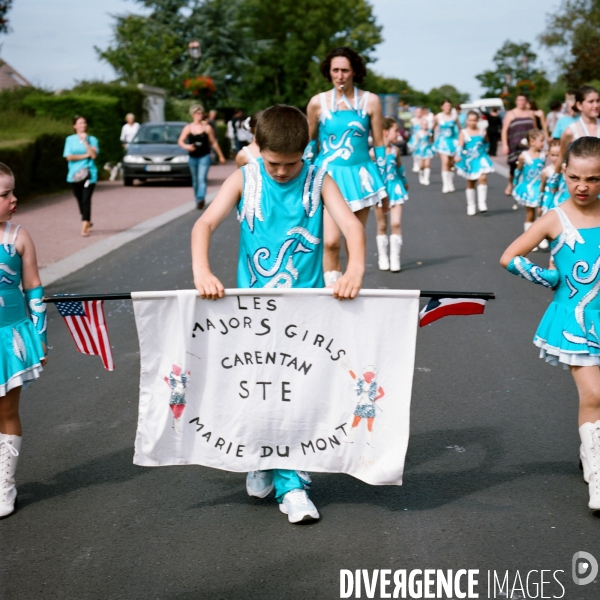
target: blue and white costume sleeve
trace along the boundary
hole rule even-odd
[[[44,292],[42,285],[38,287],[26,290],[24,290],[24,294],[31,319],[38,335],[43,343],[47,345],[47,315],[46,304],[43,302]]]
[[[553,289],[557,286],[560,278],[558,271],[556,270],[545,269],[533,263],[525,257],[521,256],[517,256],[507,265],[507,270],[511,273],[529,281]]]
[[[318,140],[311,140],[306,147],[303,155],[303,159],[310,164],[313,164],[316,158],[318,151]]]

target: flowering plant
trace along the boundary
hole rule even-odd
[[[184,79],[184,88],[194,96],[210,97],[216,90],[216,87],[212,78],[205,76],[196,76],[198,77]]]

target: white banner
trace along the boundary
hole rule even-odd
[[[347,473],[372,485],[401,484],[409,433],[410,406],[418,317],[419,291],[363,290],[355,300],[341,302],[332,298],[330,290],[231,290],[226,290],[226,298],[216,301],[201,300],[195,291],[132,293],[141,353],[140,404],[134,463],[143,466],[197,464],[237,472],[276,468],[323,472]]]

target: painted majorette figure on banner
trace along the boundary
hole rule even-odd
[[[181,434],[181,430],[179,422],[186,405],[185,396],[185,390],[190,376],[190,372],[185,373],[179,365],[173,364],[171,371],[164,379],[171,391],[170,395],[169,406],[173,414],[174,420],[174,429],[177,434]]]
[[[384,389],[378,385],[376,378],[377,374],[376,368],[372,365],[368,365],[363,368],[362,376],[358,377],[352,369],[348,365],[347,361],[342,361],[341,366],[347,370],[352,378],[356,381],[356,395],[359,397],[354,410],[352,422],[348,424],[349,430],[347,437],[343,440],[347,443],[354,443],[357,430],[362,419],[366,419],[367,423],[366,444],[374,448],[372,438],[374,421],[378,407],[375,403],[385,396]]]
[[[310,141],[305,153],[305,158],[326,171],[333,178],[349,206],[363,225],[367,222],[370,207],[382,202],[385,210],[387,206],[385,183],[385,149],[383,143],[383,119],[381,103],[378,96],[358,89],[355,84],[361,84],[366,74],[366,67],[363,59],[353,49],[342,47],[331,50],[321,64],[321,72],[334,86],[332,90],[314,96],[309,102],[307,108],[310,136]],[[326,286],[332,286],[341,274],[340,252],[341,238],[339,230],[326,209],[324,215],[324,277]],[[370,159],[368,142],[370,130],[373,138],[375,162]]]
[[[391,226],[391,235],[388,242],[387,229],[387,215],[380,203],[374,207],[377,224],[377,237],[378,265],[380,270],[389,270],[396,272],[401,271],[401,263],[400,256],[402,243],[401,226],[402,205],[408,200],[408,184],[404,172],[404,167],[401,162],[400,152],[395,144],[399,131],[396,119],[389,117],[385,117],[383,127],[383,133],[386,155],[385,185],[388,197]]]
[[[524,230],[527,231],[534,221],[542,200],[541,182],[542,174],[546,160],[546,156],[543,150],[545,143],[544,133],[537,129],[531,129],[527,134],[528,150],[523,151],[518,159],[513,182],[513,196],[519,205],[524,206],[526,211]],[[543,240],[540,247],[545,250],[548,246],[547,241]],[[537,246],[534,251],[538,250]]]
[[[477,127],[479,116],[474,110],[467,113],[466,126],[460,133],[457,151],[456,166],[456,172],[467,180],[466,198],[467,202],[467,216],[474,216],[479,208],[480,212],[487,212],[487,174],[494,172],[493,164],[487,153],[487,134]],[[475,188],[477,182],[477,205]]]
[[[437,126],[439,130],[438,136],[433,145],[433,149],[435,153],[439,154],[442,166],[441,176],[443,185],[442,189],[442,193],[449,193],[455,191],[454,182],[454,160],[458,144],[459,130],[458,118],[449,99],[445,99],[441,106],[441,112],[435,116],[434,127]]]
[[[7,517],[15,511],[17,496],[15,477],[22,438],[22,430],[19,415],[19,403],[22,386],[27,382],[37,379],[46,363],[47,345],[47,332],[46,306],[43,300],[44,294],[39,275],[34,244],[28,233],[19,225],[15,226],[10,222],[15,211],[17,200],[14,195],[15,179],[9,167],[0,162],[0,234],[2,238],[0,245],[0,333],[2,355],[0,370],[0,518]]]
[[[550,210],[507,248],[499,262],[510,272],[534,283],[555,290],[553,301],[544,314],[534,338],[534,344],[540,348],[540,357],[555,365],[560,364],[570,369],[579,393],[579,432],[581,440],[580,454],[585,482],[589,482],[589,509],[600,510],[600,370],[600,259],[598,248],[600,241],[600,139],[586,136],[578,139],[570,146],[565,157],[565,178],[571,197],[560,206]],[[545,238],[549,239],[552,258],[551,268],[546,269],[532,263],[526,256]]]
[[[309,141],[309,131],[306,117],[295,107],[277,105],[264,110],[258,120],[255,139],[263,159],[246,165],[228,177],[204,215],[197,221],[192,233],[192,259],[195,285],[202,298],[217,299],[224,296],[224,287],[211,271],[208,256],[211,234],[236,206],[240,225],[240,245],[238,267],[238,288],[316,288],[323,287],[323,212],[327,207],[331,218],[341,230],[347,242],[349,253],[347,271],[334,283],[333,298],[353,299],[361,288],[364,271],[365,229],[355,217],[335,182],[326,172],[303,159],[303,153]],[[310,477],[306,472],[287,469],[253,470],[246,477],[246,490],[250,496],[264,498],[274,490],[280,509],[292,523],[318,519],[320,514],[308,496]]]

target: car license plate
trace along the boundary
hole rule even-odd
[[[148,172],[170,172],[171,170],[171,166],[169,165],[147,165],[144,169]]]

